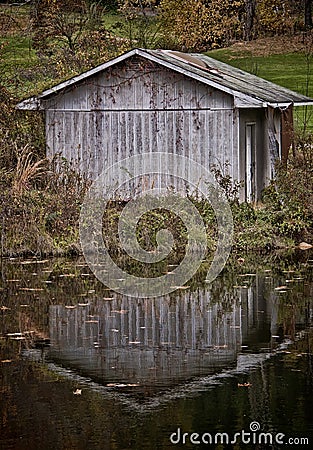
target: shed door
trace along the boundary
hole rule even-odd
[[[257,191],[256,178],[256,123],[246,123],[245,138],[245,174],[246,198],[246,201],[251,202],[255,200]]]

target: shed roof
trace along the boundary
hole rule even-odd
[[[292,103],[296,106],[307,105],[313,104],[313,99],[285,88],[222,62],[214,59],[202,54],[191,53],[185,53],[168,50],[158,50],[134,49],[122,55],[44,91],[36,97],[32,97],[20,102],[17,106],[18,109],[40,109],[40,101],[48,98],[65,90],[70,87],[83,81],[135,55],[145,58],[203,83],[209,85],[234,96],[237,101],[235,105],[239,107],[259,107],[274,106],[283,107]]]

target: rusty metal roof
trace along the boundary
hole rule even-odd
[[[79,83],[135,55],[137,55],[152,61],[204,83],[234,96],[236,107],[259,107],[274,106],[283,107],[292,103],[296,106],[313,104],[313,99],[285,88],[239,69],[214,59],[202,54],[192,54],[166,50],[134,49],[122,55],[57,85],[43,92],[36,97],[32,97],[23,101],[16,106],[20,109],[36,109],[40,108],[40,100],[44,99],[59,93],[71,86]]]

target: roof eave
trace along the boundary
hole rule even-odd
[[[287,102],[274,102],[268,103],[268,107],[269,106],[273,108],[285,108],[291,106],[289,105],[293,105],[295,107],[308,106],[312,106],[313,104],[313,100],[307,100],[305,101],[297,101],[291,102],[293,101]]]
[[[16,105],[16,109],[23,110],[39,110],[40,108],[40,102],[38,98],[39,97],[31,97],[29,98],[24,100]]]

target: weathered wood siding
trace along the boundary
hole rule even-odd
[[[60,153],[78,169],[93,179],[112,164],[122,159],[138,153],[159,151],[176,153],[193,159],[209,169],[213,164],[223,167],[227,161],[231,164],[229,173],[235,180],[240,178],[238,159],[238,115],[233,103],[233,97],[139,57],[133,58],[117,65],[77,85],[70,90],[43,102],[46,113],[46,132],[48,151],[48,157]]]

